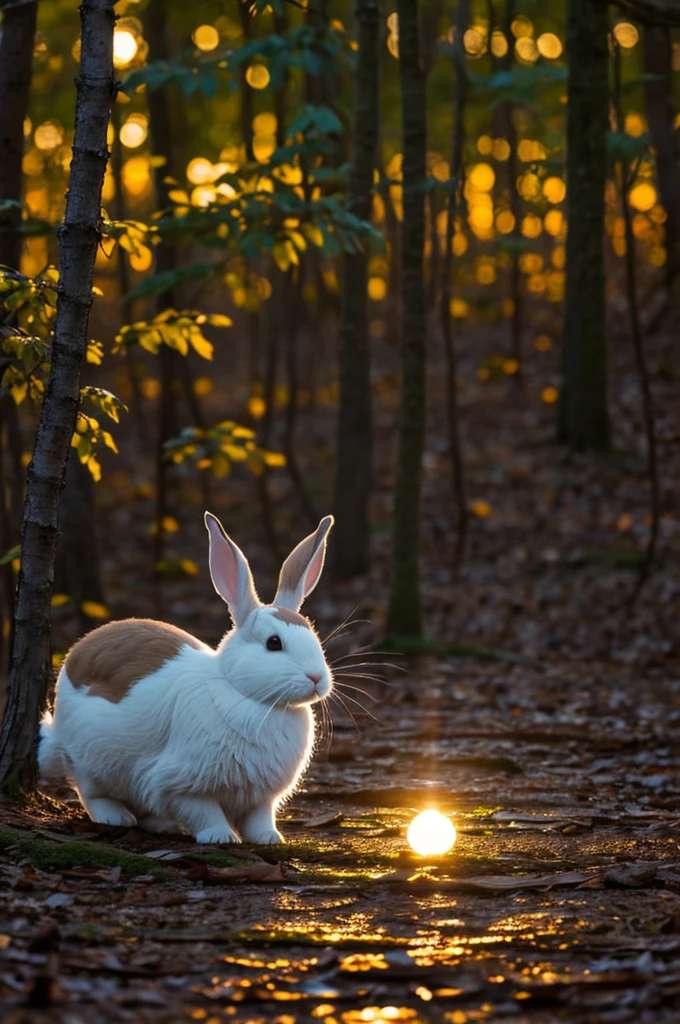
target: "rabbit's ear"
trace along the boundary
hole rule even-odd
[[[285,561],[281,570],[278,587],[273,604],[296,611],[300,608],[304,600],[316,587],[322,571],[325,557],[327,535],[334,523],[334,517],[329,515],[322,519],[316,531],[298,544]]]
[[[210,538],[209,564],[212,581],[217,592],[228,605],[235,625],[240,626],[252,610],[260,605],[247,559],[239,548],[227,535],[218,519],[209,512],[205,512],[205,524]]]

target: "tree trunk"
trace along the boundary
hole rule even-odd
[[[56,570],[57,586],[70,596],[75,606],[82,631],[87,631],[99,623],[88,614],[82,605],[88,601],[105,604],[101,573],[100,549],[96,518],[95,485],[89,470],[80,462],[75,449],[71,449],[67,467],[65,484],[59,508],[59,539]]]
[[[170,465],[165,458],[164,443],[177,433],[177,353],[163,344],[159,352],[161,390],[156,447],[156,498],[155,529],[152,554],[155,574],[164,556],[165,546],[164,522],[168,512],[168,473]],[[176,154],[177,124],[175,118],[178,107],[172,111],[167,87],[148,92],[149,134],[154,156],[163,158],[163,164],[154,169],[155,208],[162,209],[170,206],[168,178],[177,178]],[[168,0],[151,0],[144,14],[144,29],[149,48],[149,61],[171,59],[166,37]],[[177,263],[175,246],[165,241],[155,247],[155,273],[164,273],[175,270]],[[169,288],[156,297],[155,304],[158,314],[168,307],[178,308],[174,290]],[[162,614],[163,605],[160,588],[156,595],[156,614]]]
[[[567,178],[568,232],[566,248],[566,302],[563,337],[563,383],[560,406],[559,439],[577,449],[608,450],[610,441],[607,399],[607,369],[603,248],[604,226],[604,194],[607,168],[606,141],[608,126],[608,28],[606,7],[591,0],[568,0],[567,45],[569,66],[567,130]]]
[[[25,790],[34,790],[37,781],[36,746],[39,717],[51,678],[50,607],[58,531],[58,507],[79,404],[81,368],[85,357],[95,257],[100,238],[101,191],[108,158],[106,138],[110,108],[115,91],[112,56],[115,0],[81,0],[81,57],[77,88],[75,132],[65,215],[59,234],[60,256],[60,281],[48,387],[44,399],[32,460],[28,469],[26,502],[22,530],[22,554],[15,623],[15,639],[7,707],[0,739],[0,781],[16,780]]]
[[[24,122],[28,109],[37,8],[37,2],[4,9],[9,0],[0,0],[0,8],[3,12],[2,29],[0,33],[0,202],[10,200],[20,204],[22,188],[22,163],[24,148]],[[21,211],[18,205],[0,209],[0,264],[19,270],[22,241],[19,230],[21,223]]]
[[[675,146],[672,74],[672,54],[671,33],[668,27],[648,26],[644,32],[645,101],[648,125],[656,153],[657,178],[661,200],[666,210],[665,237],[667,256],[666,272],[669,300],[675,304],[680,303],[680,176]]]
[[[368,260],[366,251],[344,254],[342,266],[339,365],[340,386],[334,508],[336,523],[333,549],[335,574],[338,579],[347,579],[365,572],[369,564],[369,509],[372,455],[372,426],[367,282]],[[373,179],[376,163],[379,122],[380,72],[380,20],[378,0],[358,0],[356,11],[359,46],[354,84],[355,108],[351,158],[346,206],[350,212],[366,221],[371,220]]]
[[[469,0],[458,0],[453,58],[456,84],[455,107],[451,156],[449,193],[446,214],[445,252],[443,269],[440,312],[442,333],[445,345],[446,363],[448,442],[452,474],[452,488],[456,511],[456,542],[453,559],[454,576],[459,572],[465,546],[468,524],[468,514],[460,432],[457,375],[458,360],[452,322],[451,305],[453,294],[453,244],[455,221],[461,205],[465,127],[465,110],[468,86],[465,49],[463,39],[469,23],[470,5]]]
[[[403,144],[403,215],[401,261],[402,276],[401,399],[393,520],[393,576],[388,615],[388,632],[393,635],[419,635],[421,631],[419,564],[421,466],[425,432],[426,355],[425,338],[426,327],[423,270],[423,256],[425,225],[424,184],[426,172],[426,135],[425,82],[420,51],[418,12],[418,0],[398,0],[400,68]]]

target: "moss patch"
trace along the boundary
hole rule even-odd
[[[0,850],[10,856],[16,853],[16,859],[27,859],[32,866],[40,869],[55,870],[87,867],[100,868],[120,866],[124,875],[128,876],[141,875],[151,875],[160,880],[170,880],[174,874],[151,859],[101,844],[96,844],[83,841],[56,842],[29,834],[21,830],[0,825]]]

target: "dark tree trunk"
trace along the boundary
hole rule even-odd
[[[36,744],[39,718],[51,679],[50,607],[58,531],[58,507],[79,404],[81,368],[85,357],[95,257],[101,234],[100,225],[101,191],[108,158],[106,139],[110,108],[115,91],[112,56],[115,0],[81,0],[81,57],[77,88],[75,132],[65,215],[59,234],[60,256],[60,281],[48,387],[44,399],[32,460],[28,468],[26,500],[22,530],[22,555],[15,623],[15,638],[7,707],[0,739],[0,781],[16,780],[25,790],[34,790],[37,781]]]
[[[657,177],[661,200],[666,210],[665,235],[667,258],[666,270],[669,299],[675,304],[680,304],[680,174],[676,152],[674,125],[672,73],[672,45],[670,28],[660,26],[647,26],[644,36],[645,90],[645,99],[647,119],[656,154]]]
[[[388,615],[388,632],[393,635],[419,635],[421,631],[419,568],[421,465],[425,437],[426,355],[425,336],[426,330],[423,258],[425,223],[424,185],[426,172],[426,134],[425,83],[420,50],[418,0],[398,0],[401,99],[402,104],[403,158],[403,218],[401,260],[402,329],[401,346],[401,397],[393,521],[393,576]]]
[[[521,276],[519,263],[520,247],[522,239],[521,228],[522,205],[517,186],[518,171],[517,158],[517,136],[514,120],[514,104],[510,99],[499,104],[499,113],[502,134],[509,144],[509,153],[506,170],[508,185],[510,210],[514,219],[513,231],[511,236],[513,244],[510,255],[510,298],[512,305],[512,313],[510,318],[511,352],[512,356],[520,365],[514,380],[519,383],[522,375],[521,363],[522,353],[521,334],[523,315],[522,307]],[[506,0],[503,31],[508,41],[508,51],[498,62],[501,69],[507,72],[511,72],[514,56],[512,26],[516,13],[516,0]]]
[[[446,235],[440,311],[442,334],[444,339],[447,371],[447,409],[449,456],[451,461],[453,494],[456,508],[456,542],[453,561],[454,574],[458,572],[464,552],[468,523],[468,514],[460,434],[457,375],[458,362],[452,322],[451,303],[453,296],[453,243],[455,220],[460,208],[463,168],[463,152],[465,133],[465,110],[468,82],[463,38],[469,23],[470,5],[469,0],[458,0],[453,60],[456,80],[455,111],[453,132],[449,190],[446,220]]]
[[[165,458],[164,443],[177,433],[177,394],[178,390],[177,353],[163,344],[159,352],[161,390],[156,445],[156,503],[153,560],[155,573],[164,556],[165,542],[164,520],[168,512],[168,473],[170,465]],[[149,131],[153,155],[163,158],[163,165],[154,169],[155,208],[162,209],[170,206],[168,178],[176,178],[177,124],[168,93],[168,87],[151,91],[148,95]],[[171,56],[166,36],[168,0],[151,0],[144,14],[145,35],[149,45],[149,60],[169,60]],[[177,263],[175,246],[163,241],[155,249],[155,273],[165,273],[176,269]],[[178,308],[174,289],[170,288],[156,297],[155,305],[158,313],[169,307]],[[157,614],[162,614],[162,600],[158,591],[156,597]]]
[[[28,109],[37,8],[37,3],[6,7],[9,0],[0,0],[0,8],[3,12],[2,29],[0,36],[0,204],[4,199],[20,203],[22,188],[22,163],[24,148],[24,122]],[[21,213],[19,206],[10,206],[4,210],[0,209],[0,263],[19,270],[22,244],[20,231]]]
[[[333,550],[335,576],[340,579],[347,579],[365,572],[369,564],[369,505],[371,485],[372,439],[370,360],[367,283],[368,275],[368,254],[363,251],[344,254],[342,267],[339,366],[340,387],[334,506],[336,522]],[[356,10],[359,46],[354,83],[355,112],[346,208],[365,221],[371,220],[373,179],[376,163],[379,122],[380,72],[380,18],[378,0],[358,0]]]
[[[591,0],[568,0],[567,45],[569,65],[567,131],[567,177],[568,233],[566,248],[566,302],[563,337],[563,384],[560,405],[559,439],[577,449],[608,450],[610,441],[607,396],[607,368],[603,247],[604,225],[604,194],[607,168],[606,141],[608,126],[608,28],[606,7]]]
[[[76,608],[82,630],[86,631],[99,623],[82,608],[85,601],[104,603],[99,542],[96,521],[95,485],[89,470],[80,462],[75,449],[71,449],[67,467],[65,485],[59,507],[59,539],[56,572],[58,587],[70,596]]]
[[[21,232],[22,162],[24,151],[24,121],[28,110],[37,8],[37,3],[9,8],[7,0],[0,0],[0,10],[3,14],[0,35],[0,204],[8,200],[15,204],[0,210],[0,264],[18,270],[21,264],[22,236]],[[2,403],[2,418],[6,432],[1,459],[0,474],[3,481],[1,526],[3,554],[18,542],[22,516],[24,472],[21,463],[21,440],[17,408],[12,397],[7,397]],[[14,574],[11,564],[0,567],[1,623],[14,618]],[[0,683],[3,705],[11,654],[11,634],[4,634],[0,642]]]

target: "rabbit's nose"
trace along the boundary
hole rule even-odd
[[[307,677],[313,682],[315,689],[322,680],[322,675],[320,674],[308,673]]]

